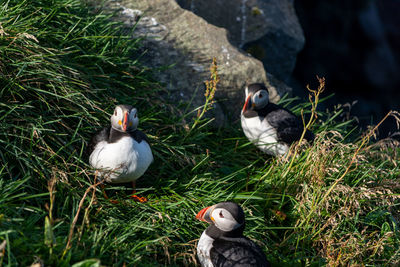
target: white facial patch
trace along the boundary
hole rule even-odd
[[[212,211],[211,216],[210,216],[214,223],[216,227],[223,231],[228,232],[229,232],[241,226],[233,217],[230,212],[229,212],[225,209],[220,208],[216,208]]]
[[[137,118],[137,112],[136,108],[133,108],[130,112],[129,117],[130,121],[132,121]]]
[[[114,116],[118,119],[121,120],[122,118],[123,112],[121,108],[120,107],[116,107],[114,112]]]
[[[111,124],[114,129],[120,130],[121,128],[123,113],[122,109],[118,106],[114,109],[114,111],[111,117]]]
[[[269,103],[269,93],[265,90],[258,90],[253,96],[252,102],[254,103],[257,108],[261,108],[265,106]]]
[[[137,128],[139,120],[136,107],[135,109],[134,107],[130,112],[129,114],[128,123],[128,128],[131,130],[133,130]]]

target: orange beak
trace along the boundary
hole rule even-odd
[[[128,122],[128,112],[125,112],[124,119],[122,124],[122,128],[125,132],[127,130]]]
[[[210,207],[205,207],[207,208],[204,208],[199,212],[198,213],[196,216],[196,219],[202,221],[207,222],[209,222],[205,220],[207,219],[204,218],[207,212]]]
[[[242,112],[244,112],[249,109],[249,104],[251,99],[251,95],[249,94],[247,98],[243,107]]]

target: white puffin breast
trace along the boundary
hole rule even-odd
[[[99,170],[102,178],[111,183],[121,183],[134,181],[143,175],[153,160],[153,156],[149,144],[144,140],[139,143],[131,137],[124,137],[114,143],[108,143],[105,141],[99,142],[90,156],[89,161],[92,167]]]
[[[266,120],[258,116],[249,118],[247,118],[241,115],[241,125],[244,133],[247,138],[259,148],[262,152],[272,155],[283,155],[288,152],[289,146],[285,144],[278,142],[277,134],[276,129],[271,126]]]
[[[212,267],[214,266],[211,261],[210,255],[210,251],[213,246],[213,243],[214,239],[207,235],[205,230],[203,232],[199,240],[197,247],[197,255],[199,259],[201,267]]]

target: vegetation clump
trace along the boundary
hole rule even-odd
[[[139,40],[135,39],[107,15],[78,0],[47,0],[25,1],[10,0],[0,3],[0,265],[30,265],[35,262],[47,265],[68,266],[80,262],[89,266],[134,265],[147,266],[196,264],[195,244],[205,226],[193,218],[200,208],[227,200],[241,203],[247,218],[246,235],[258,243],[266,253],[269,261],[278,265],[355,265],[400,264],[399,237],[400,160],[398,142],[388,139],[375,142],[372,137],[376,129],[372,129],[362,136],[353,121],[342,119],[343,109],[326,112],[313,109],[315,102],[294,105],[294,99],[284,98],[280,104],[288,106],[297,114],[312,115],[313,124],[307,125],[318,135],[313,145],[300,150],[293,146],[292,151],[300,151],[288,160],[267,157],[247,141],[238,125],[222,129],[213,129],[203,115],[210,107],[219,77],[214,63],[206,105],[188,128],[175,108],[159,98],[162,87],[151,79],[151,71],[140,65]],[[138,108],[141,128],[149,135],[155,161],[137,184],[139,193],[150,199],[147,203],[137,203],[125,197],[131,192],[123,186],[106,186],[121,201],[117,206],[108,202],[95,185],[95,175],[88,165],[85,147],[92,134],[107,124],[114,106],[121,103],[131,104]]]

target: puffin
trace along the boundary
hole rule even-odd
[[[236,203],[228,201],[229,202],[222,202],[212,206],[204,208],[196,215],[196,219],[210,224],[202,234],[198,242],[197,249],[197,255],[202,267],[226,267],[230,266],[241,267],[266,267],[270,265],[263,251],[252,241],[244,236],[243,232],[245,228],[245,216],[241,207]]]
[[[133,194],[131,197],[140,202],[146,202],[146,198],[137,196],[135,188],[137,179],[143,175],[153,161],[153,155],[147,138],[145,134],[137,129],[139,121],[137,109],[129,105],[117,105],[111,117],[111,125],[101,130],[93,136],[88,146],[89,162],[92,167],[98,171],[99,177],[109,183],[123,183],[132,182]]]
[[[249,85],[245,89],[245,103],[241,112],[241,126],[246,137],[262,151],[267,154],[274,156],[284,156],[288,152],[290,145],[294,142],[299,140],[303,132],[304,128],[302,120],[287,109],[273,103],[269,103],[269,94],[267,89],[263,83],[254,83]],[[307,130],[305,134],[305,139],[312,142],[314,135],[311,131]]]

